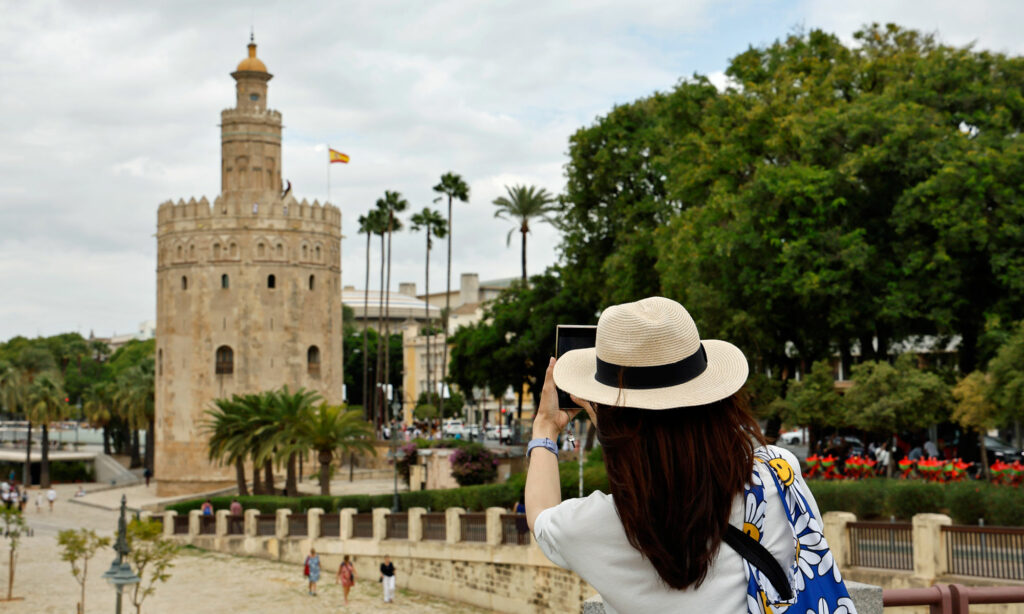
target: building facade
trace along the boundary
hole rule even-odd
[[[315,390],[331,403],[342,401],[341,212],[327,203],[299,201],[281,183],[282,114],[267,107],[268,83],[272,77],[250,41],[247,56],[231,74],[236,83],[236,106],[221,112],[221,192],[212,203],[204,199],[161,203],[157,217],[156,423],[155,475],[160,496],[197,492],[233,484],[234,470],[210,462],[202,422],[214,399],[287,386]]]

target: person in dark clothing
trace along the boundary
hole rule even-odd
[[[388,603],[393,602],[395,590],[395,569],[394,565],[391,561],[389,555],[385,555],[384,561],[380,566],[380,571],[381,575],[380,580],[383,587],[383,596],[384,602]]]

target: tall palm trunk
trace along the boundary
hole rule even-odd
[[[427,398],[427,404],[432,403],[432,394],[433,390],[432,381],[431,358],[431,339],[432,331],[430,315],[429,293],[430,267],[429,259],[430,255],[431,239],[430,235],[431,231],[431,227],[427,225],[426,239],[427,243],[426,248],[425,285],[425,317],[427,333],[426,338],[426,384],[428,393]]]
[[[363,390],[362,399],[364,415],[364,419],[369,421],[371,417],[370,411],[368,383],[368,301],[370,267],[370,255],[371,233],[367,231],[366,260],[366,268],[364,289],[363,336],[363,351],[362,355],[363,369],[363,373],[362,386]]]
[[[49,468],[48,431],[48,424],[44,421],[42,425],[41,456],[40,488],[49,488],[51,484]]]
[[[287,462],[285,491],[288,496],[298,496],[297,483],[297,454],[293,451],[289,456]]]
[[[320,450],[318,454],[318,460],[320,464],[320,473],[319,477],[320,487],[320,494],[326,496],[330,496],[330,466],[333,456],[331,450]]]
[[[266,494],[275,494],[274,490],[275,488],[273,472],[273,465],[272,460],[268,459],[264,461],[264,489]]]
[[[131,426],[131,444],[130,449],[131,453],[130,464],[130,468],[134,469],[142,466],[142,461],[140,453],[140,440],[138,430]]]
[[[248,494],[245,472],[244,462],[241,458],[237,458],[235,462],[236,476],[238,494],[241,496],[247,496]]]
[[[253,494],[265,494],[260,475],[260,469],[259,465],[256,461],[255,455],[253,455],[252,467],[253,485]]]
[[[23,485],[27,487],[31,484],[31,474],[30,470],[31,466],[31,456],[32,424],[29,420],[28,425],[26,443],[26,461],[23,470]]]
[[[442,372],[441,379],[441,389],[439,392],[439,409],[438,413],[440,418],[444,419],[444,384],[447,372],[447,364],[448,342],[450,311],[451,277],[452,251],[452,242],[453,238],[452,227],[452,196],[448,195],[447,259],[447,276],[445,306],[445,311],[442,315],[444,345],[443,346],[443,355],[441,368]]]
[[[524,219],[521,228],[522,241],[521,252],[522,280],[523,288],[525,289],[527,281],[527,233],[530,231]]]
[[[383,312],[378,304],[378,340],[376,356],[375,386],[374,395],[375,426],[378,431],[381,429],[383,416],[383,391],[380,385],[383,372],[383,351],[382,342],[383,320]],[[385,238],[383,232],[381,235],[381,258],[380,281],[381,292],[384,293],[385,275]]]
[[[393,221],[393,214],[389,212],[388,234],[387,245],[387,273],[385,291],[385,315],[384,356],[384,393],[385,416],[390,410],[390,400],[387,394],[388,387],[390,383],[390,290],[391,264],[392,229]]]

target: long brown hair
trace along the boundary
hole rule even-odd
[[[708,405],[658,411],[602,405],[597,405],[597,433],[602,446],[613,500],[629,542],[649,560],[667,585],[676,589],[699,587],[704,580],[727,527],[734,497],[742,492],[752,473],[755,445],[764,445],[764,438],[750,410],[743,392]]]

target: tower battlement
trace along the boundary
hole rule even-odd
[[[180,199],[176,202],[168,200],[160,204],[158,210],[158,229],[168,224],[180,221],[224,218],[273,219],[302,222],[314,225],[319,222],[326,226],[325,231],[337,232],[341,224],[341,212],[339,208],[326,202],[321,204],[317,199],[310,202],[306,199],[298,200],[289,194],[283,198],[258,198],[248,202],[239,194],[220,195],[211,204],[205,196],[200,198]]]
[[[244,118],[252,118],[256,120],[261,120],[270,119],[280,123],[282,119],[282,115],[280,111],[270,109],[264,110],[248,108],[226,108],[221,111],[221,118],[230,117],[233,119]]]

